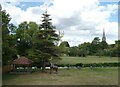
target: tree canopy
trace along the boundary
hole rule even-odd
[[[43,24],[39,25],[34,22],[29,22],[25,21],[19,24],[17,28],[14,24],[11,24],[9,23],[11,18],[10,18],[9,14],[8,14],[4,11],[2,11],[2,41],[3,39],[2,45],[2,49],[3,49],[2,53],[3,61],[3,65],[5,65],[7,64],[17,57],[17,55],[24,56],[26,56],[30,58],[39,66],[41,66],[45,71],[45,66],[46,62],[50,62],[50,61],[55,59],[59,59],[60,53],[59,47],[55,44],[60,40],[60,35],[56,33],[55,26],[52,25],[52,22],[49,21],[53,20],[49,18],[50,15],[46,14],[48,13],[43,14],[43,18],[42,23]]]

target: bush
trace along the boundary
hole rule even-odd
[[[83,67],[83,64],[82,63],[78,63],[74,66],[78,67],[79,65],[79,67]]]
[[[95,67],[120,67],[120,62],[118,63],[119,62],[115,62],[113,63],[93,63],[85,64],[81,63],[73,64],[60,64],[56,65],[59,67],[63,67],[67,66],[68,67],[73,67],[71,66],[76,67],[92,67],[90,66]]]

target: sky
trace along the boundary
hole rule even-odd
[[[29,3],[28,0],[3,0],[1,1],[0,2],[4,11],[5,9],[7,13],[9,13],[11,18],[12,18],[10,22],[11,23],[15,24],[17,27],[21,22],[25,21],[29,21],[27,22],[33,21],[37,23],[37,24],[41,24],[41,20],[42,15],[47,7],[48,12],[51,16],[53,25],[57,26],[56,27],[56,31],[59,31],[63,33],[64,34],[61,41],[68,41],[71,47],[72,46],[76,46],[79,44],[86,42],[90,42],[96,37],[102,38],[103,30],[104,29],[105,30],[106,38],[107,43],[112,44],[113,44],[115,40],[118,40],[118,0],[29,0]]]

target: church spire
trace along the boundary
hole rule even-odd
[[[105,41],[106,42],[105,30],[103,28],[103,34],[102,41]]]
[[[49,5],[45,4],[45,14],[47,14],[47,10],[48,6]]]

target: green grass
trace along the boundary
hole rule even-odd
[[[83,63],[98,63],[111,62],[118,62],[118,58],[116,57],[103,57],[93,56],[90,56],[86,57],[61,57],[62,60],[59,61],[58,64],[70,64]]]
[[[116,68],[96,68],[92,69],[88,68],[84,68],[82,69],[68,69],[70,70],[64,69],[60,69],[58,73],[59,74],[51,74],[47,73],[35,72],[30,74],[20,75],[13,75],[9,74],[3,75],[3,85],[117,85],[118,83],[118,69]]]
[[[7,74],[3,75],[3,85],[117,85],[118,83],[118,68],[116,67],[109,67],[105,68],[97,68],[91,69],[89,68],[75,69],[70,68],[69,70],[65,69],[59,69],[59,73],[57,74],[41,73],[38,69],[36,72],[29,74],[19,75],[15,75]],[[60,57],[63,59],[58,62],[61,64],[68,64],[85,63],[96,63],[113,62],[118,62],[118,58],[116,57],[101,57],[101,58],[94,56],[91,56],[87,57]]]

